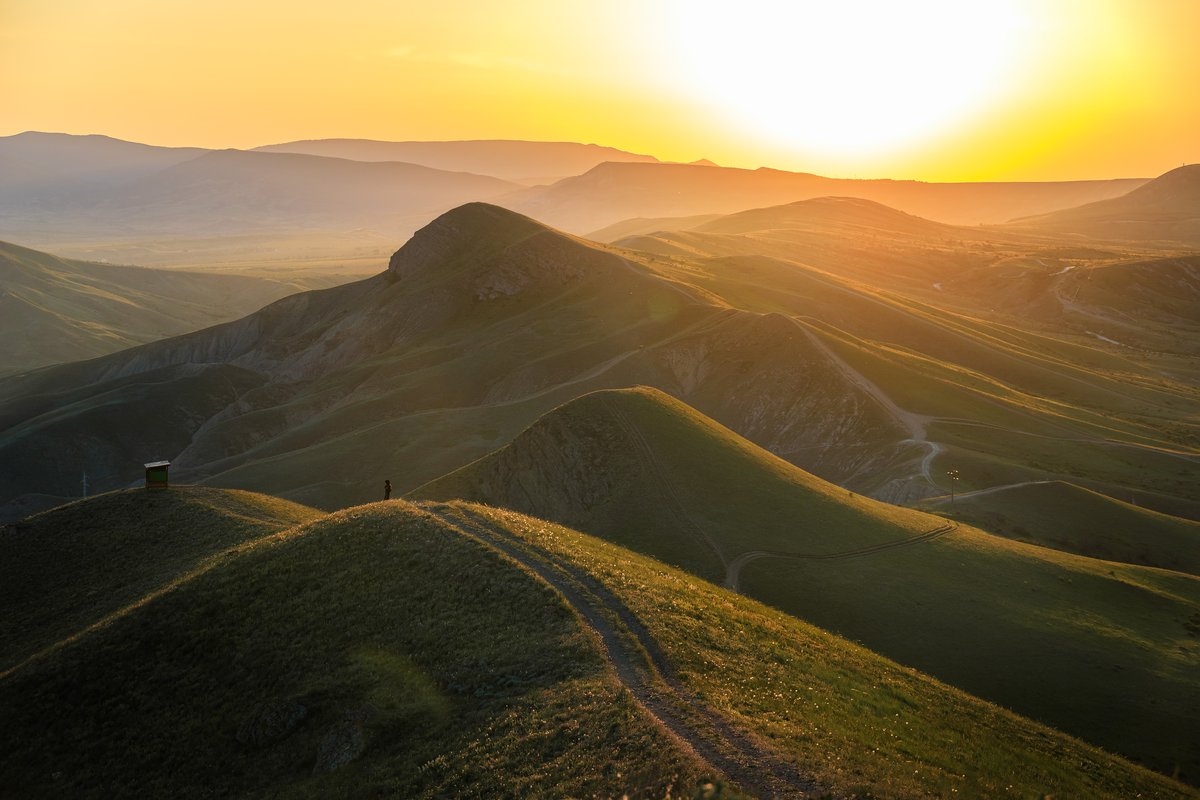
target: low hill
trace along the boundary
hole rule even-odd
[[[753,209],[727,215],[698,226],[694,229],[702,233],[732,234],[765,233],[774,230],[804,230],[827,233],[832,229],[848,228],[876,235],[883,233],[915,235],[950,235],[954,228],[903,212],[874,201],[851,197],[820,197],[779,206]]]
[[[948,225],[924,219],[869,200],[850,197],[819,197],[776,206],[756,208],[707,219],[684,220],[678,227],[666,225],[642,232],[630,225],[631,235],[613,240],[614,245],[665,256],[695,259],[765,257],[820,269],[837,278],[866,282],[873,288],[904,288],[927,292],[930,286],[942,286],[975,263],[978,257],[961,252],[965,247],[990,247],[997,235],[974,228]]]
[[[702,214],[693,216],[648,218],[638,217],[620,221],[588,233],[585,238],[604,243],[613,243],[629,237],[664,231],[687,230],[719,218],[720,214]]]
[[[293,283],[263,278],[129,267],[63,259],[44,253],[0,241],[0,374],[104,355],[124,348],[196,330],[246,315],[275,300],[303,289]]]
[[[852,197],[870,200],[931,220],[954,224],[1000,223],[1018,217],[1068,208],[1091,201],[1115,197],[1143,184],[1145,180],[1129,180],[1028,183],[928,183],[913,181],[840,179],[764,168],[753,170],[688,164],[604,163],[579,176],[565,178],[551,185],[523,190],[497,202],[574,233],[586,233],[636,217],[651,218],[720,214],[826,196]]]
[[[580,174],[604,162],[657,162],[657,158],[593,144],[507,140],[444,141],[386,141],[359,139],[322,139],[297,141],[263,146],[253,149],[268,152],[296,153],[372,162],[396,161],[422,165],[443,170],[487,175],[521,183],[546,182]]]
[[[945,497],[927,501],[928,505],[953,518],[1011,538],[1094,558],[1160,568],[1200,575],[1200,523],[1152,511],[1061,481],[1048,481],[982,490],[959,495],[952,504]]]
[[[374,796],[745,796],[933,796],[1061,795],[1103,798],[1191,796],[1188,788],[901,667],[825,632],[621,548],[536,519],[466,504],[416,506],[396,501],[346,510],[248,545],[0,678],[0,782],[21,796]],[[168,526],[176,534],[189,530],[185,516]]]
[[[1044,231],[1079,234],[1101,240],[1131,240],[1173,242],[1191,247],[1200,245],[1200,165],[1186,165],[1170,171],[1123,195],[1044,215],[1018,220],[1013,225]]]
[[[1171,773],[1177,766],[1194,781],[1200,773],[1198,755],[1180,742],[1200,738],[1200,645],[1197,640],[1200,580],[1190,575],[1103,562],[1016,543],[935,516],[872,501],[826,483],[769,454],[662,393],[642,389],[591,394],[549,414],[505,448],[415,492],[413,498],[460,498],[501,506],[568,523],[729,586],[968,691]]]
[[[245,492],[198,487],[177,487],[168,491],[124,490],[64,505],[4,528],[0,534],[0,603],[0,654],[0,673],[5,673],[40,650],[85,631],[106,618],[181,579],[244,544],[317,517],[319,512],[275,498]]]

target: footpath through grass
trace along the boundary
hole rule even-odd
[[[842,797],[969,797],[1066,798],[1197,797],[1195,790],[1039,724],[978,699],[750,599],[729,593],[693,576],[595,538],[509,511],[462,505],[552,553],[561,554],[601,580],[635,612],[671,658],[685,684],[738,723],[759,732],[793,755],[801,769]]]
[[[562,598],[521,568],[406,503],[394,502],[354,508],[260,540],[228,560],[0,681],[0,788],[18,797],[611,797],[690,796],[706,771],[639,712]],[[336,771],[325,771],[341,753],[355,757]]]

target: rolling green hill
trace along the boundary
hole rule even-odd
[[[927,505],[948,516],[1011,538],[1095,558],[1200,574],[1200,523],[1152,511],[1064,482],[1052,481],[1003,487],[960,495],[951,506],[946,497],[928,500]]]
[[[754,796],[923,797],[985,796],[1190,797],[1191,789],[930,679],[818,629],[627,550],[540,520],[477,506],[393,502],[349,509],[246,543],[87,632],[0,677],[0,785],[22,797],[198,796],[293,797],[362,796],[732,796],[738,787]],[[197,494],[161,493],[164,536],[188,534]],[[242,496],[207,499],[270,517],[280,509],[275,500]],[[119,494],[78,504],[76,513],[98,503],[96,519],[124,524],[112,503],[133,497]]]
[[[1191,575],[1093,560],[1011,541],[925,513],[879,503],[824,482],[775,457],[661,392],[640,389],[592,393],[542,418],[508,446],[412,493],[414,498],[445,499],[459,497],[559,521],[677,565],[856,641],[959,687],[1168,772],[1179,768],[1194,781],[1200,774],[1200,755],[1189,742],[1200,741],[1200,580]],[[1194,543],[1175,539],[1180,559],[1190,558]]]
[[[263,278],[117,266],[64,259],[0,241],[0,374],[22,371],[52,364],[87,359],[241,317],[267,304],[304,288],[294,283]]]
[[[43,649],[74,636],[196,572],[252,541],[319,516],[319,512],[265,495],[200,487],[186,487],[164,492],[126,490],[64,505],[4,528],[0,536],[0,607],[0,673],[6,672]]]

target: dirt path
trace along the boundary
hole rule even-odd
[[[865,556],[891,549],[913,545],[935,539],[953,531],[959,526],[952,522],[910,538],[882,543],[852,550],[826,554],[807,554],[778,551],[751,551],[741,554],[728,565],[726,577],[723,586],[733,591],[738,591],[741,568],[754,561],[767,558],[794,560],[839,560]]]
[[[1053,480],[1034,480],[1002,485],[955,494],[952,499],[959,500],[973,498],[1020,487],[1053,483]],[[951,501],[951,495],[938,496],[940,497],[926,498],[920,502],[925,505],[940,505]]]
[[[936,418],[910,412],[900,407],[876,384],[843,359],[805,325],[793,320],[814,346],[851,382],[875,399],[883,408],[888,415],[910,434],[908,441],[925,446],[927,451],[920,464],[920,473],[931,486],[940,488],[933,478],[932,465],[935,458],[943,452],[943,447],[939,444],[928,440],[926,436],[926,426]]]
[[[797,766],[760,738],[736,727],[681,683],[659,645],[635,614],[602,583],[573,564],[503,530],[498,529],[476,515],[441,504],[430,504],[424,508],[444,523],[513,559],[558,591],[598,639],[620,682],[629,690],[637,704],[684,747],[747,792],[762,798],[804,798],[822,788],[798,771]]]

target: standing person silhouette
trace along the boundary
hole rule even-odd
[[[389,501],[392,490],[390,479],[384,481],[384,499]]]

